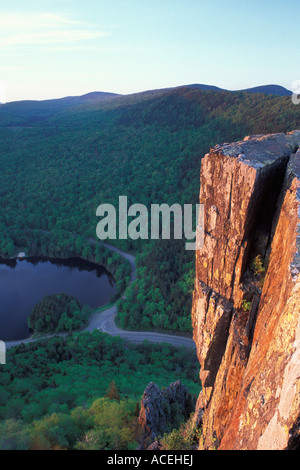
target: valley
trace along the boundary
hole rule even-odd
[[[191,403],[195,403],[202,386],[199,380],[199,364],[191,335],[193,331],[191,315],[195,280],[200,268],[195,263],[195,253],[185,250],[185,240],[141,240],[109,240],[99,244],[96,234],[97,219],[96,210],[99,204],[110,204],[117,208],[120,196],[127,196],[129,205],[140,203],[149,209],[152,204],[195,204],[199,203],[200,173],[203,160],[213,147],[224,142],[240,141],[249,135],[289,132],[300,127],[299,109],[292,104],[290,95],[280,96],[265,93],[204,89],[194,85],[143,92],[130,95],[90,94],[84,97],[36,102],[11,103],[0,106],[0,257],[13,259],[22,251],[28,256],[66,259],[75,257],[104,267],[115,280],[115,297],[109,306],[91,316],[89,324],[80,331],[41,338],[37,341],[13,342],[7,350],[7,366],[0,366],[0,447],[8,449],[116,449],[136,449],[141,440],[139,423],[140,401],[149,382],[154,382],[163,389],[179,379],[189,390]],[[197,433],[188,413],[174,405],[175,420],[165,426],[166,436],[187,422],[191,428],[191,445],[195,446]],[[211,172],[208,179],[218,189],[220,178]]]

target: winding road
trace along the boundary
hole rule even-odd
[[[179,347],[184,346],[191,349],[196,349],[195,343],[192,339],[181,336],[147,332],[138,332],[123,330],[118,328],[115,323],[115,319],[117,312],[117,308],[115,305],[100,312],[96,312],[90,317],[88,326],[81,331],[84,332],[91,332],[96,329],[112,336],[119,336],[133,343],[141,343],[146,340],[150,342],[159,343],[168,343],[174,346]],[[129,261],[131,268],[131,277],[130,284],[136,280],[136,265],[134,256],[121,250],[114,246],[105,243],[101,243],[107,248],[113,252],[117,253]],[[60,337],[66,337],[69,333],[63,333],[57,334],[46,335],[39,338],[29,338],[22,340],[6,342],[6,348],[8,349],[19,345],[23,343],[25,344],[47,338]],[[88,239],[91,243],[100,243],[92,239]]]

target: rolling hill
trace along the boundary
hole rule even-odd
[[[153,90],[126,95],[122,95],[114,93],[100,92],[92,92],[79,96],[71,96],[57,99],[38,101],[19,101],[0,104],[0,124],[5,125],[31,125],[35,122],[43,121],[48,118],[80,106],[88,110],[90,106],[102,105],[104,103],[109,103],[113,100],[117,102],[115,106],[134,103],[146,101],[150,98],[155,98],[165,94],[174,90],[186,89],[186,88],[204,91],[230,91],[215,86],[202,84],[192,84],[178,87]],[[241,90],[231,91],[234,93],[240,92],[255,93],[262,93],[267,95],[282,96],[291,96],[292,92],[283,87],[276,85],[267,85]]]
[[[250,93],[261,93],[269,95],[282,96],[291,96],[292,94],[293,93],[289,90],[281,86],[277,85],[264,85],[246,89],[238,90],[228,90],[214,86],[201,84],[194,84],[188,86],[191,87],[204,91],[227,91],[238,92],[240,91]]]

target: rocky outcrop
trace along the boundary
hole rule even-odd
[[[296,448],[299,443],[300,391],[300,153],[300,130],[293,133],[248,137],[244,141],[215,147],[202,161],[200,203],[204,205],[204,243],[202,248],[196,252],[196,275],[192,314],[195,341],[201,368],[200,376],[203,388],[197,404],[197,415],[201,414],[203,430],[200,448],[239,449],[277,449]]]
[[[160,390],[158,386],[152,382],[145,389],[141,403],[139,418],[139,423],[141,427],[143,435],[142,440],[144,444],[149,445],[149,443],[154,441],[158,438],[162,437],[164,433],[169,432],[181,422],[181,418],[186,418],[191,411],[193,406],[191,402],[191,397],[185,387],[179,380],[170,384],[167,388]],[[183,412],[184,416],[181,416]]]

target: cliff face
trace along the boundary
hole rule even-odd
[[[196,275],[192,314],[195,341],[201,368],[200,376],[203,388],[196,407],[203,414],[203,436],[199,448],[240,449],[285,449],[299,447],[300,387],[300,171],[300,130],[289,134],[247,137],[244,141],[215,147],[202,161],[200,203],[204,205],[204,245],[196,254]]]

